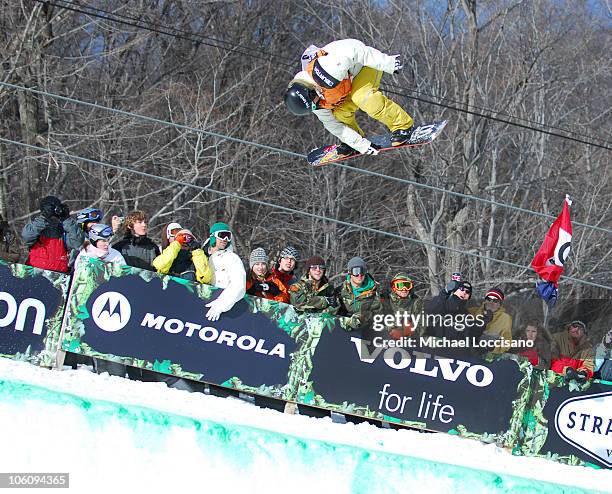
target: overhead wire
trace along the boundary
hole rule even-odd
[[[150,21],[146,23],[138,18],[112,12],[96,7],[83,6],[67,0],[35,0],[40,3],[47,4],[75,12],[141,29],[214,47],[219,48],[221,44],[226,45],[225,49],[235,51],[244,55],[269,61],[272,57],[277,61],[282,58],[277,54],[270,53],[260,49],[241,45],[237,45],[205,35],[192,33],[173,27],[169,27]],[[570,140],[579,143],[608,150],[612,150],[607,141],[600,137],[587,136],[577,132],[533,121],[501,112],[497,110],[484,108],[473,105],[465,105],[467,108],[443,103],[397,91],[397,89],[418,93],[419,92],[412,89],[390,84],[382,84],[388,93],[406,97],[414,100],[468,114],[552,136]],[[522,124],[508,119],[500,118],[490,114],[502,115],[515,120],[521,120],[536,124],[543,128]],[[581,135],[582,139],[552,131],[544,130],[544,128],[556,129],[566,133]],[[277,63],[291,68],[295,63],[282,61]],[[475,108],[492,114],[479,113],[468,108]],[[440,96],[428,95],[443,100],[448,99]],[[601,141],[607,144],[597,144],[595,140]],[[81,10],[84,8],[88,9],[88,11]]]
[[[98,104],[37,89],[17,85],[0,81],[0,85],[16,90],[21,90],[48,97],[117,114],[124,116],[192,132],[207,135],[221,139],[257,147],[273,152],[299,158],[305,160],[307,155],[239,138],[207,130],[197,128],[123,110]],[[426,184],[407,179],[365,169],[357,168],[338,162],[329,165],[351,171],[407,185],[447,194],[465,199],[484,203],[490,205],[536,216],[554,220],[555,216],[477,196],[449,190],[444,188]],[[598,226],[575,221],[574,226],[600,231],[607,234],[612,234],[612,230]]]
[[[565,135],[555,132],[543,129],[539,129],[534,127],[505,119],[499,117],[495,117],[459,107],[437,102],[420,97],[410,95],[396,91],[387,88],[385,91],[390,94],[402,96],[418,101],[438,106],[472,115],[521,128],[556,137],[599,148],[606,150],[612,150],[611,146],[600,144],[594,142]]]
[[[325,216],[256,199],[231,192],[226,192],[180,180],[165,177],[115,164],[75,155],[61,151],[12,140],[0,137],[0,142],[17,146],[37,151],[112,169],[123,171],[148,178],[170,183],[236,199],[302,216],[338,224],[347,227],[397,239],[437,248],[496,263],[527,271],[533,271],[531,267],[508,261],[493,258],[480,254],[421,240],[415,238],[378,229]],[[612,287],[569,276],[563,275],[563,279],[577,283],[612,291]]]

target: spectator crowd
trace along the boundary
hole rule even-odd
[[[572,321],[561,331],[552,335],[534,320],[519,328],[513,328],[513,317],[505,310],[505,293],[498,287],[490,287],[478,303],[472,302],[473,286],[457,272],[437,295],[425,301],[415,296],[414,283],[407,272],[397,272],[387,284],[376,281],[363,258],[353,257],[348,261],[345,273],[329,278],[325,259],[315,254],[304,260],[295,246],[287,245],[273,258],[262,246],[251,250],[246,266],[235,252],[232,229],[224,222],[212,224],[207,238],[202,239],[177,222],[170,222],[162,228],[160,248],[148,235],[148,216],[142,211],[133,211],[124,218],[113,216],[110,225],[103,223],[103,211],[89,207],[71,215],[67,205],[53,195],[41,200],[39,213],[23,228],[22,238],[29,250],[26,264],[42,269],[69,272],[88,258],[150,270],[196,282],[210,284],[222,289],[220,296],[208,303],[206,318],[216,321],[246,294],[293,305],[297,311],[346,317],[344,325],[347,330],[360,332],[363,338],[370,341],[378,335],[372,323],[376,315],[411,314],[439,315],[426,325],[418,326],[408,319],[384,327],[384,339],[397,341],[425,336],[453,341],[469,338],[481,342],[495,353],[513,352],[529,360],[535,367],[551,370],[579,383],[595,377],[612,382],[612,330],[607,331],[600,342],[592,343],[586,323],[579,320]],[[7,222],[0,216],[0,257],[16,263],[19,257],[9,249],[13,239]],[[98,362],[97,370],[123,375],[126,369],[108,362]],[[472,325],[442,324],[449,316],[454,321],[472,319],[479,322]],[[187,382],[167,375],[164,380],[179,387],[188,387]],[[516,340],[531,343],[521,346],[511,344]],[[472,355],[484,351],[472,349]],[[142,371],[137,378],[146,378]]]

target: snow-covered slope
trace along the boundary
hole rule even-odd
[[[420,492],[461,493],[490,492],[551,493],[597,491],[611,492],[612,472],[580,467],[570,467],[542,459],[516,457],[494,446],[443,434],[427,434],[406,430],[385,430],[366,424],[334,424],[331,420],[287,415],[275,411],[262,409],[232,398],[226,399],[169,389],[163,383],[139,383],[105,375],[99,376],[85,370],[56,372],[38,368],[25,363],[0,359],[0,459],[2,472],[70,472],[71,492],[99,492],[111,490],[118,492],[253,492],[278,493]]]

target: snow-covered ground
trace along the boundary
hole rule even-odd
[[[335,424],[331,420],[288,415],[256,407],[237,399],[227,399],[170,389],[161,383],[139,383],[106,375],[98,376],[85,369],[56,372],[0,358],[0,472],[69,472],[71,492],[174,492],[282,493],[417,492],[431,493],[520,492],[612,492],[612,471],[567,466],[543,459],[516,457],[492,445],[443,434],[425,434],[414,431],[381,429],[368,424]]]

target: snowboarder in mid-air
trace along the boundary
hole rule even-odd
[[[364,133],[356,122],[355,113],[359,109],[387,126],[391,134],[391,146],[399,146],[409,141],[413,130],[413,118],[397,104],[386,97],[380,92],[379,88],[383,72],[396,75],[403,67],[399,55],[387,55],[355,39],[346,39],[332,42],[321,48],[312,45],[308,47],[302,56],[302,69],[290,83],[284,99],[286,105],[293,114],[300,116],[314,113],[329,132],[336,136],[342,143],[337,149],[338,155],[349,156],[359,153],[377,155],[379,147],[364,137]]]

